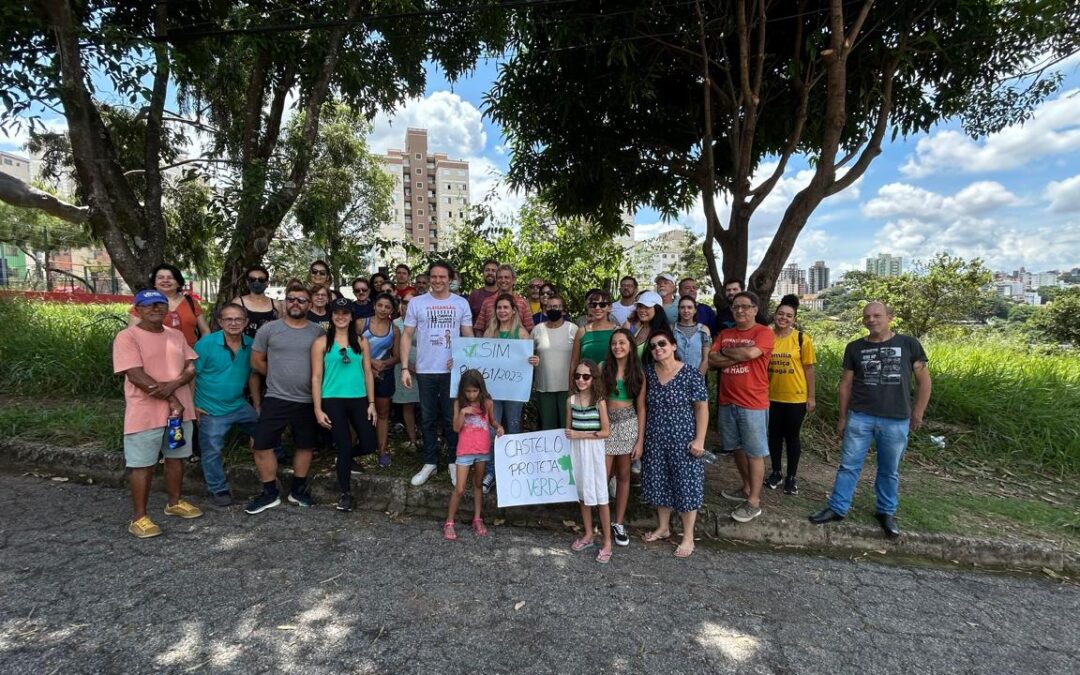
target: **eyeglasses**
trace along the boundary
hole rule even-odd
[[[365,294],[369,292],[369,289],[366,287],[361,287],[359,288],[354,288],[354,294],[360,295],[361,294]]]
[[[219,320],[220,323],[241,323],[247,320],[243,317],[221,317]]]
[[[554,295],[554,293],[550,291],[541,291],[539,296],[546,296],[550,297],[550,296]]]
[[[343,347],[339,349],[339,353],[341,357],[341,362],[346,365],[350,364],[351,360],[348,355],[346,348]]]
[[[286,298],[286,303],[293,303],[303,305],[307,304],[311,301],[305,297],[300,297],[290,296]]]
[[[606,301],[595,301],[593,302],[589,302],[588,305],[589,308],[606,308],[610,306],[610,303]]]
[[[268,278],[264,277],[247,277],[247,282],[252,283],[256,283],[260,282],[264,283],[268,281]]]
[[[312,268],[309,273],[313,276],[328,276],[328,270]]]
[[[592,379],[592,375],[589,373],[575,373],[573,377],[575,381],[578,380],[588,381]]]
[[[755,308],[755,305],[749,304],[732,304],[731,307],[732,311],[747,311]]]
[[[654,350],[666,347],[670,345],[671,343],[665,340],[661,340],[649,343],[649,349]]]

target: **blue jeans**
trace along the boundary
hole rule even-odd
[[[491,434],[494,441],[494,423],[497,422],[503,426],[505,434],[516,434],[521,433],[522,417],[524,402],[518,401],[494,401],[494,412],[495,418],[492,422],[492,430]],[[487,475],[494,477],[495,473],[494,461],[487,463],[486,471]]]
[[[202,453],[200,462],[207,488],[212,495],[230,490],[223,467],[222,450],[226,435],[233,426],[239,427],[244,434],[253,437],[258,417],[254,409],[250,404],[245,403],[244,407],[234,412],[219,416],[204,414],[199,417],[198,431]]]
[[[419,389],[419,399],[424,458],[425,464],[438,464],[437,427],[440,417],[443,422],[443,433],[446,443],[449,463],[454,463],[456,457],[457,435],[453,430],[453,400],[450,390],[450,373],[422,374],[417,373],[416,378],[416,385]]]
[[[843,437],[841,461],[828,505],[837,514],[846,515],[849,510],[861,471],[872,441],[876,447],[877,457],[877,472],[875,481],[876,513],[894,515],[898,507],[899,465],[907,446],[910,419],[887,418],[853,411],[849,414]]]

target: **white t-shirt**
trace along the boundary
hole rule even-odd
[[[610,312],[619,326],[623,325],[627,320],[636,310],[636,303],[628,306],[623,305],[618,300],[610,306]]]
[[[413,327],[416,332],[416,372],[427,374],[448,373],[447,362],[452,356],[452,339],[461,336],[461,327],[472,327],[472,317],[468,302],[459,295],[451,294],[446,299],[436,299],[429,293],[415,297],[410,303],[404,321],[405,327]]]
[[[543,322],[535,326],[531,334],[535,347],[535,354],[541,359],[534,373],[534,389],[540,392],[556,392],[568,390],[568,375],[571,354],[578,326],[568,321],[564,321],[562,326],[551,330]]]

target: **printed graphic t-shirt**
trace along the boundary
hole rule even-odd
[[[911,376],[915,362],[927,362],[927,356],[918,340],[910,336],[899,334],[884,342],[872,342],[865,338],[853,341],[846,346],[842,368],[855,372],[849,409],[867,414],[898,419],[910,418],[911,412]]]
[[[416,372],[426,374],[448,373],[447,362],[451,358],[453,339],[460,337],[462,327],[472,327],[472,314],[467,301],[459,295],[451,294],[443,299],[436,299],[429,293],[414,298],[408,307],[404,322],[405,326],[414,328],[417,336],[416,345]]]
[[[719,403],[723,405],[733,404],[742,408],[760,410],[769,408],[769,390],[768,367],[774,345],[774,334],[770,328],[755,323],[751,328],[744,330],[732,328],[722,330],[710,351],[716,352],[730,348],[756,347],[763,352],[758,358],[737,363],[721,369]]]
[[[815,364],[814,347],[809,335],[803,332],[801,348],[799,344],[799,331],[793,329],[790,334],[781,338],[774,337],[775,342],[769,365],[769,400],[782,403],[806,403],[808,396],[808,389],[804,366]]]

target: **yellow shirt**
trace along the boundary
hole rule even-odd
[[[805,403],[808,397],[806,377],[803,366],[815,364],[814,346],[808,334],[803,333],[801,350],[798,341],[798,331],[793,329],[787,337],[776,337],[769,365],[769,400],[784,403]]]

